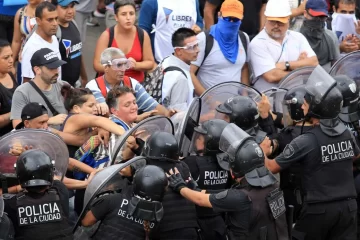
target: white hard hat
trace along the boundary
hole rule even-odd
[[[288,18],[292,13],[291,10],[289,0],[270,0],[267,2],[266,9],[264,15],[269,18],[273,18],[276,20],[280,20],[275,18]]]

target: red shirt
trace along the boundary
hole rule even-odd
[[[142,60],[142,47],[137,33],[136,33],[132,47],[129,53],[125,55],[127,59],[131,57],[137,61],[135,62],[141,62]],[[133,78],[140,82],[140,83],[143,82],[145,76],[144,72],[131,69],[125,71],[125,75],[129,77]],[[116,43],[115,37],[114,37],[111,47],[113,47],[118,48],[117,41]],[[109,32],[109,29],[106,30]]]

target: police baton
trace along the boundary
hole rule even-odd
[[[288,205],[287,214],[287,221],[288,229],[289,239],[291,240],[292,238],[292,227],[293,223],[294,211],[294,206],[292,205]]]

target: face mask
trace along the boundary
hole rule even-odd
[[[332,23],[332,29],[336,34],[339,40],[342,41],[344,37],[350,34],[356,34],[356,32],[354,24],[354,23],[358,22],[356,20],[355,14],[346,14],[334,13],[332,16],[333,19],[331,25]]]
[[[315,39],[321,39],[322,37],[322,35],[325,29],[324,26],[325,26],[325,22],[318,19],[308,20],[310,19],[305,19],[303,23],[303,25],[300,31],[302,33],[306,36],[309,37],[311,37]]]

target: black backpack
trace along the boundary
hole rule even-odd
[[[210,31],[208,30],[204,32],[205,34],[206,39],[205,46],[205,51],[203,60],[201,64],[196,73],[198,72],[201,66],[202,65],[212,49],[214,41],[214,40],[213,36],[210,35]],[[247,39],[243,31],[238,30],[240,31],[238,33],[243,46],[246,54],[247,54]]]
[[[170,66],[164,69],[163,70],[162,64],[163,62],[166,58],[164,60],[159,63],[155,70],[150,73],[147,73],[145,78],[142,84],[147,93],[153,97],[158,103],[162,104],[162,88],[164,75],[166,72],[173,71],[177,71],[181,72],[187,79],[187,77],[185,73],[181,68],[174,66]]]

